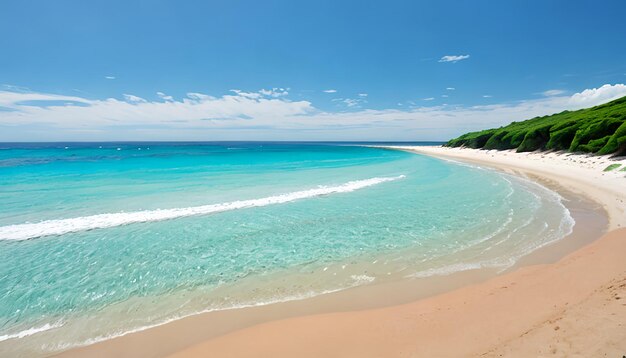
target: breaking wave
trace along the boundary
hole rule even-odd
[[[66,219],[50,220],[34,223],[17,224],[0,227],[0,240],[24,240],[53,235],[58,235],[89,230],[107,228],[136,223],[160,221],[192,216],[203,215],[227,211],[285,203],[303,199],[338,193],[346,193],[382,183],[402,179],[404,175],[392,177],[378,177],[362,180],[352,181],[336,186],[322,186],[312,189],[282,194],[263,198],[183,208],[148,210],[124,213],[111,213]]]

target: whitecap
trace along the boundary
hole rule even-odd
[[[191,216],[203,215],[240,209],[287,203],[297,200],[333,194],[350,192],[378,184],[404,178],[404,175],[392,177],[378,177],[362,180],[352,181],[336,186],[321,186],[317,188],[283,194],[257,199],[245,200],[216,204],[182,208],[150,210],[101,214],[89,216],[65,219],[49,220],[36,223],[27,223],[4,226],[0,227],[0,240],[24,240],[53,235],[58,235],[95,229],[108,228],[135,223],[160,221]]]

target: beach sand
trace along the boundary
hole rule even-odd
[[[552,265],[542,265],[526,267],[483,283],[404,305],[364,311],[316,315],[271,322],[235,332],[200,344],[176,353],[171,357],[196,357],[217,356],[240,357],[276,357],[280,356],[315,357],[329,356],[370,357],[507,356],[622,356],[626,351],[626,229],[620,229]]]
[[[625,201],[626,197],[626,172],[602,172],[609,163],[626,164],[625,159],[617,162],[610,158],[562,154],[498,152],[436,147],[395,147],[442,158],[476,163],[546,182],[592,199],[601,204],[608,215],[611,232],[553,263],[525,266],[493,278],[468,271],[452,276],[446,284],[425,293],[425,297],[405,303],[400,298],[414,287],[407,283],[375,285],[296,302],[289,302],[248,310],[238,316],[234,312],[200,315],[141,332],[65,352],[61,356],[136,356],[215,357],[340,356],[368,357],[409,356],[619,356],[626,354],[626,231]],[[374,296],[387,297],[388,307],[371,307],[364,301],[375,301]]]

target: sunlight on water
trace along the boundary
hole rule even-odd
[[[42,355],[53,351],[93,342],[201,312],[306,298],[351,287],[381,282],[393,277],[425,277],[482,267],[507,268],[524,255],[569,233],[574,223],[558,195],[532,182],[482,169],[397,151],[351,146],[255,143],[195,144],[133,144],[67,145],[4,149],[0,153],[0,353]]]

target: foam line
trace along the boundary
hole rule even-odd
[[[46,331],[56,328],[61,327],[63,323],[57,322],[58,323],[51,324],[47,323],[43,326],[30,328],[16,333],[3,335],[0,335],[0,342],[11,339],[22,338]]]
[[[288,193],[264,198],[182,208],[149,210],[124,213],[111,213],[66,219],[48,220],[37,223],[16,224],[0,227],[0,240],[24,240],[53,235],[58,235],[95,229],[108,228],[135,223],[159,221],[198,215],[203,215],[227,211],[285,203],[303,199],[338,193],[350,192],[378,184],[405,178],[404,174],[396,177],[378,177],[362,180],[352,181],[336,186],[324,187]]]

